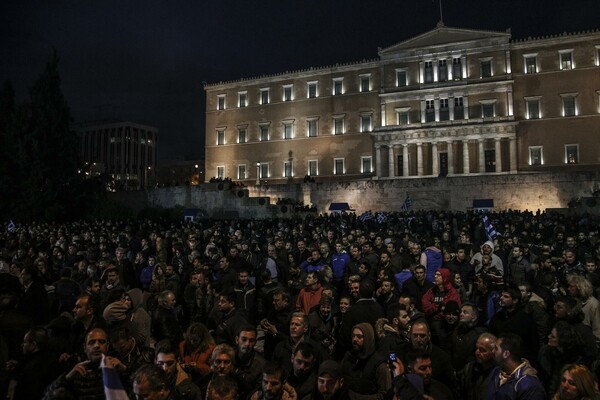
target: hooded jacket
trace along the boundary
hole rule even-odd
[[[443,315],[443,311],[447,303],[452,300],[456,302],[460,308],[461,302],[459,292],[451,285],[451,272],[446,268],[441,268],[437,271],[442,275],[444,289],[442,290],[436,285],[435,285],[427,291],[423,297],[422,302],[423,311],[428,318],[432,318],[436,320],[442,319]]]
[[[386,356],[380,353],[376,352],[375,340],[375,336],[373,328],[369,323],[359,323],[352,328],[359,329],[363,334],[363,346],[358,352],[354,351],[347,351],[342,361],[342,369],[345,380],[348,384],[350,399],[361,396],[353,396],[353,394],[362,395],[371,395],[375,398],[378,398],[379,394],[384,394],[391,388],[391,375],[386,363]]]

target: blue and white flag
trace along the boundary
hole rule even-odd
[[[16,226],[12,220],[10,220],[7,226],[7,231],[12,233],[13,232],[15,231],[16,227]]]
[[[103,356],[100,366],[102,370],[103,381],[104,385],[104,390],[105,396],[107,400],[130,400],[124,388],[117,372],[114,367],[106,365],[106,358],[107,357]]]
[[[489,220],[487,215],[484,215],[483,218],[484,225],[487,236],[489,241],[494,241],[498,235],[497,231],[495,229]]]
[[[385,221],[387,217],[386,216],[384,213],[380,212],[381,213],[378,213],[376,218],[378,223],[381,224]]]
[[[373,214],[372,214],[371,210],[369,210],[364,213],[358,218],[360,222],[365,222],[372,219],[373,218]]]
[[[403,212],[409,212],[412,207],[412,201],[409,195],[407,195],[404,201],[402,206],[400,207],[400,211]]]

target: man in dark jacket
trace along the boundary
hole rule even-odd
[[[51,399],[60,393],[64,396],[66,391],[67,396],[71,396],[76,399],[105,400],[102,372],[99,366],[103,356],[107,353],[109,345],[108,336],[104,330],[100,329],[93,329],[86,335],[84,349],[86,356],[86,360],[76,364],[68,373],[61,374],[46,390],[45,399]]]
[[[382,308],[373,297],[374,293],[373,283],[367,280],[360,281],[359,290],[360,298],[348,311],[344,317],[341,328],[342,342],[337,344],[344,350],[348,351],[352,348],[351,337],[353,327],[357,324],[365,322],[370,324],[374,330],[377,319],[385,317]]]
[[[176,304],[176,299],[175,294],[171,291],[167,290],[160,293],[158,297],[158,306],[152,318],[152,335],[157,342],[167,338],[174,344],[180,343],[183,339],[183,333],[177,318],[175,306]]]
[[[218,309],[222,314],[222,318],[215,331],[214,337],[217,344],[226,343],[232,346],[235,344],[235,338],[241,327],[248,323],[245,310],[236,308],[236,293],[231,290],[223,293],[218,296]]]
[[[344,377],[344,381],[348,383],[348,394],[350,399],[374,400],[383,398],[383,397],[391,387],[391,373],[387,364],[387,356],[380,353],[376,352],[374,331],[372,327],[369,323],[359,323],[353,327],[351,332],[352,350],[346,352],[341,363]]]
[[[423,311],[422,304],[422,299],[425,294],[428,290],[434,286],[434,284],[426,279],[426,272],[424,266],[419,265],[414,268],[413,277],[404,282],[402,289],[402,293],[408,295],[416,300],[415,305],[418,311]]]

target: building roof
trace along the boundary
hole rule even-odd
[[[508,42],[511,36],[510,32],[503,32],[467,29],[447,27],[442,24],[438,24],[436,28],[412,38],[379,50],[379,55],[383,56],[401,51],[411,50],[450,44],[454,44],[462,42],[468,42],[486,39],[498,38]]]

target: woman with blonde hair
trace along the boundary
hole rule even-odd
[[[567,364],[562,368],[561,382],[558,390],[551,400],[600,400],[600,394],[597,382],[594,376],[586,366],[579,364]]]

